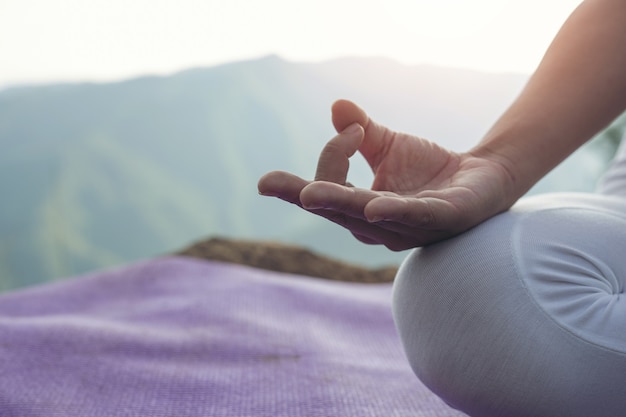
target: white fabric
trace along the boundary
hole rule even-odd
[[[621,142],[621,144],[609,169],[600,183],[597,190],[600,194],[621,196],[626,198],[626,134]]]
[[[394,285],[394,316],[407,356],[416,375],[446,402],[474,417],[515,416],[621,417],[626,415],[626,215],[626,149],[622,151],[600,188],[601,194],[555,194],[538,196],[523,200],[509,211],[493,218],[456,238],[412,252],[402,265]]]

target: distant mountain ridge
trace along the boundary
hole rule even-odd
[[[350,98],[364,107],[373,118],[396,129],[422,135],[458,151],[474,144],[520,90],[526,79],[525,75],[497,74],[422,66],[407,66],[379,58],[352,58],[320,63],[293,63],[271,56],[260,59],[186,71],[167,77],[145,77],[114,83],[93,84],[87,83],[8,88],[0,92],[0,194],[4,197],[0,207],[0,288],[8,289],[60,278],[174,251],[204,237],[217,235],[248,239],[268,239],[308,246],[325,253],[372,266],[398,262],[404,255],[357,243],[348,233],[283,203],[256,195],[256,181],[264,172],[276,169],[288,170],[304,177],[312,177],[318,152],[333,134],[329,106],[337,98]],[[371,176],[362,161],[355,159],[351,182],[367,187]],[[591,166],[593,176],[603,166]]]

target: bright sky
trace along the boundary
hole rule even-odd
[[[343,56],[385,56],[407,64],[425,63],[493,71],[531,72],[535,68],[553,36],[566,18],[581,0],[309,0],[13,0],[0,0],[0,86],[14,83],[83,80],[113,80],[145,74],[166,74],[191,67],[204,66],[274,54],[296,61],[318,61]]]

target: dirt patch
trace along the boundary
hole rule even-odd
[[[371,283],[377,283],[392,282],[397,271],[397,266],[391,266],[375,269],[370,269],[331,258],[314,252],[306,248],[274,242],[261,241],[238,240],[215,237],[207,240],[195,243],[176,254],[180,255],[209,260],[213,260],[240,264],[273,271],[304,275],[340,281]]]

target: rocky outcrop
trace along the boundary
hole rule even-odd
[[[273,271],[303,275],[341,281],[372,283],[392,282],[397,271],[397,266],[390,266],[377,269],[370,269],[348,263],[315,253],[306,248],[274,242],[260,241],[238,240],[216,237],[203,241],[197,242],[177,253],[179,255],[203,259],[235,263]]]

